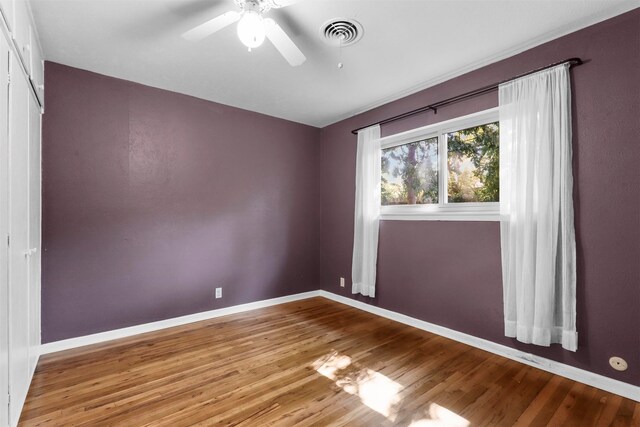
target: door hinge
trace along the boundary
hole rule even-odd
[[[7,234],[7,247],[11,246],[10,245],[10,236],[11,235]]]

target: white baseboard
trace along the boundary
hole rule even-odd
[[[309,298],[320,296],[383,317],[463,343],[570,379],[579,382],[640,402],[640,387],[636,386],[528,353],[490,341],[440,326],[392,311],[384,309],[326,291],[319,290],[224,308],[111,331],[44,344],[41,347],[41,355],[131,336],[143,333],[151,332],[195,322]]]
[[[124,328],[80,337],[47,343],[42,345],[40,353],[42,355],[117,339],[160,330],[190,323],[262,308],[319,296],[319,291],[311,291],[309,292],[248,303],[174,318]]]
[[[528,353],[490,341],[440,326],[392,311],[384,309],[326,291],[322,290],[318,293],[323,297],[383,317],[460,342],[540,369],[582,383],[640,402],[640,387],[616,380],[581,369]]]

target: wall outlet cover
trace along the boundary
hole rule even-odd
[[[215,298],[217,299],[222,298],[222,288],[215,288]]]
[[[628,366],[627,362],[623,359],[619,357],[612,357],[608,360],[613,369],[620,371],[623,371],[627,370]]]

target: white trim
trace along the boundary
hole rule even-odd
[[[384,149],[418,140],[427,139],[433,137],[438,137],[440,133],[445,133],[479,125],[490,122],[499,120],[499,107],[492,108],[446,120],[401,132],[380,138],[381,149]]]
[[[484,203],[454,203],[427,205],[381,206],[381,220],[440,220],[463,221],[500,221],[500,206],[498,202],[486,202]]]
[[[47,354],[131,336],[218,317],[315,297],[322,297],[340,303],[392,320],[454,340],[546,371],[585,384],[640,402],[640,387],[544,358],[483,339],[417,319],[395,312],[377,307],[323,290],[317,290],[288,296],[254,302],[145,324],[86,336],[49,343],[42,345],[40,354]]]
[[[392,311],[374,306],[326,291],[319,291],[320,296],[355,308],[429,332],[481,349],[497,355],[517,361],[572,380],[582,383],[640,402],[640,387],[597,374],[509,347],[490,341],[440,326]]]
[[[42,344],[40,354],[47,354],[108,341],[132,336],[196,322],[248,311],[319,296],[319,291],[312,291],[293,295],[258,301],[179,317],[133,326],[59,341]]]
[[[34,347],[30,346],[28,351],[36,351],[36,355],[35,360],[33,364],[29,366],[28,381],[29,386],[25,392],[24,396],[15,396],[9,393],[10,399],[10,405],[14,404],[19,406],[17,413],[22,414],[31,383],[32,383],[38,363],[39,363],[41,346]],[[17,427],[19,420],[9,419],[10,423],[9,426],[13,427]]]
[[[431,212],[426,211],[406,212],[382,212],[380,216],[380,221],[387,221],[391,220],[396,221],[479,221],[487,222],[485,221],[500,221],[500,215],[498,210],[486,211],[488,212],[476,211],[467,211],[449,212],[445,211]]]
[[[452,71],[440,75],[406,89],[381,98],[362,107],[340,115],[326,123],[317,127],[323,128],[370,111],[379,107],[409,96],[455,78],[511,57],[567,35],[633,10],[640,4],[638,0],[629,0],[616,4],[610,8],[548,32],[536,38],[529,39],[525,42],[504,50],[495,54]]]

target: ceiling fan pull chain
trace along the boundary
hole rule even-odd
[[[343,44],[345,37],[344,33],[339,36],[339,61],[337,65],[338,69],[342,69],[343,67],[342,54]]]

